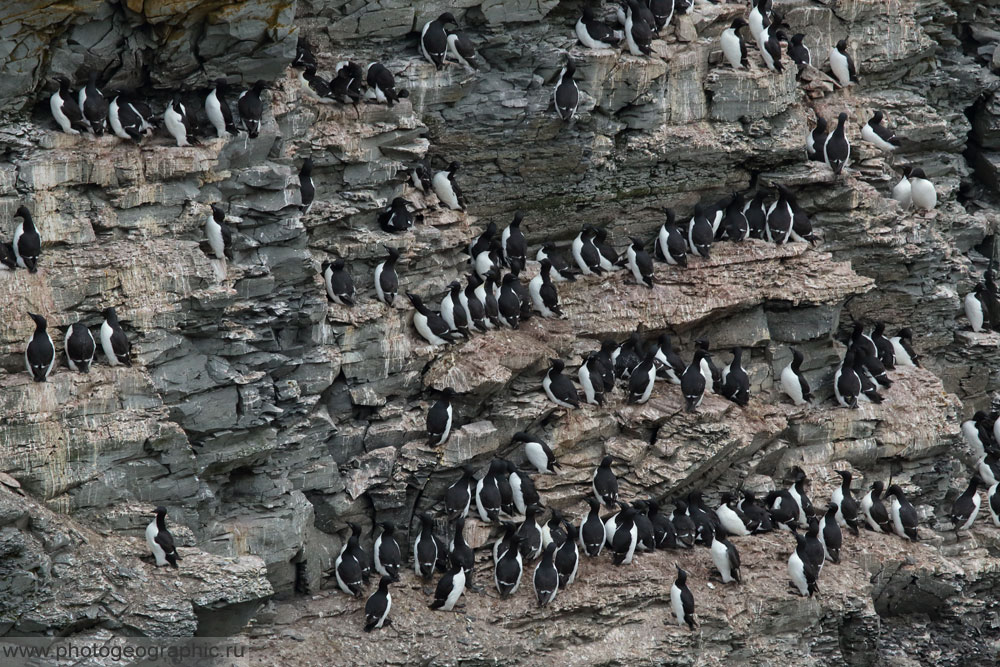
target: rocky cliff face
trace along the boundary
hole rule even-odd
[[[994,254],[1000,116],[995,73],[998,7],[957,0],[902,3],[779,1],[776,7],[822,65],[831,43],[849,35],[863,83],[843,91],[818,72],[771,74],[758,65],[740,73],[719,66],[718,35],[745,6],[701,4],[666,30],[650,59],[579,48],[573,36],[577,3],[469,2],[450,7],[479,48],[480,71],[436,70],[417,55],[414,31],[446,8],[432,3],[145,2],[35,3],[0,9],[2,31],[0,217],[28,202],[45,241],[41,271],[0,273],[0,467],[25,496],[0,489],[4,581],[0,627],[14,633],[122,628],[152,635],[192,634],[209,607],[205,628],[239,627],[272,592],[319,591],[350,520],[370,530],[375,520],[395,520],[405,544],[416,511],[439,512],[443,490],[467,461],[483,469],[494,455],[523,460],[509,436],[530,429],[544,435],[567,470],[535,481],[546,504],[576,515],[582,490],[602,453],[614,455],[626,498],[736,487],[768,490],[798,464],[814,479],[814,497],[825,498],[834,468],[851,468],[864,485],[890,476],[912,496],[926,528],[920,546],[868,535],[852,542],[840,571],[824,573],[821,598],[799,602],[784,590],[788,536],[740,542],[750,580],[741,592],[706,587],[709,560],[703,549],[675,558],[691,571],[704,629],[700,639],[661,626],[674,554],[645,557],[632,570],[588,563],[579,585],[547,612],[532,612],[526,595],[509,604],[470,594],[466,616],[426,620],[424,593],[407,578],[392,614],[399,634],[361,642],[359,605],[335,593],[288,600],[265,611],[254,626],[259,646],[289,648],[281,623],[296,622],[302,657],[390,660],[407,646],[444,663],[462,655],[523,660],[545,648],[553,659],[602,663],[627,644],[640,661],[663,645],[698,646],[720,662],[735,645],[749,659],[877,664],[911,659],[970,664],[994,658],[997,531],[982,521],[957,545],[943,512],[970,475],[958,423],[994,393],[997,335],[968,333],[959,303]],[[567,319],[529,321],[440,350],[415,336],[408,307],[376,304],[371,275],[387,243],[402,248],[401,287],[438,300],[446,284],[466,271],[465,244],[491,220],[502,227],[521,209],[532,255],[542,241],[568,242],[585,222],[607,226],[620,249],[628,236],[652,237],[668,204],[686,216],[695,203],[771,181],[792,186],[823,239],[817,247],[724,244],[685,271],[659,266],[652,292],[615,277],[559,284]],[[56,134],[45,110],[52,76],[98,68],[114,88],[149,83],[159,110],[171,89],[200,87],[217,76],[275,79],[259,139],[211,140],[183,149],[161,136],[137,145]],[[686,357],[701,334],[719,350],[742,344],[755,395],[747,410],[710,396],[696,415],[685,414],[676,388],[659,383],[648,405],[556,410],[538,389],[542,372],[553,355],[574,364],[603,337],[625,337],[641,322],[650,335],[670,331]],[[926,368],[900,370],[884,404],[850,412],[833,406],[828,381],[852,320],[912,326]],[[116,306],[136,350],[133,368],[96,367],[86,376],[59,367],[45,384],[33,384],[23,369],[23,349],[32,327],[25,311],[45,313],[54,331],[80,320],[95,330],[103,307]],[[303,98],[289,64],[299,35],[307,37],[327,75],[339,60],[384,61],[411,95],[395,107],[318,105]],[[851,116],[852,166],[845,178],[803,161],[803,139],[816,113],[830,119],[844,109]],[[437,168],[459,159],[469,213],[444,211],[406,186],[404,168],[426,155]],[[180,573],[150,570],[139,538],[154,505],[167,505],[185,557]],[[940,204],[931,214],[904,213],[886,196],[897,179],[891,164],[921,165],[937,186]],[[822,402],[807,412],[784,403],[774,385],[792,342],[802,348]],[[566,128],[548,109],[552,78],[568,49],[576,57],[582,100],[578,122]],[[351,310],[326,303],[318,263],[334,254],[346,258],[363,300]],[[458,390],[456,429],[440,449],[425,445],[424,420],[433,388]],[[235,229],[235,259],[223,264],[205,253],[203,225],[211,202],[222,202]],[[106,585],[138,603],[170,576],[182,581],[169,608],[143,608],[141,623],[100,595]],[[374,224],[377,208],[403,192],[424,217],[406,234],[390,237]],[[874,109],[883,109],[905,142],[891,159],[860,140],[860,126]],[[297,171],[306,156],[314,158],[317,201],[307,215],[300,213]],[[467,536],[476,547],[490,541],[488,528],[470,520]],[[86,584],[63,573],[86,570],[100,573]],[[439,648],[461,626],[470,636]]]

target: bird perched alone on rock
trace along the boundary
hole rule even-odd
[[[168,565],[175,569],[179,568],[177,562],[182,559],[177,552],[173,537],[167,528],[166,523],[167,509],[161,506],[152,513],[156,516],[148,525],[145,532],[147,544],[154,558],[156,567]]]
[[[573,78],[576,69],[574,60],[567,55],[567,60],[558,77],[553,93],[553,102],[557,113],[563,121],[571,121],[576,113],[579,101],[579,89]]]
[[[233,257],[232,242],[232,230],[225,221],[225,211],[216,204],[211,204],[211,212],[206,221],[205,230],[209,245],[216,259],[227,259],[231,261]]]
[[[832,73],[842,87],[846,87],[858,81],[855,65],[853,60],[847,51],[847,39],[841,39],[837,43],[829,52],[829,60]]]
[[[374,281],[376,293],[379,301],[384,302],[389,308],[393,306],[398,289],[398,276],[396,270],[396,264],[400,256],[398,250],[388,246],[384,246],[388,255],[386,259],[377,265],[374,272]]]
[[[365,624],[362,629],[366,632],[370,632],[375,629],[379,629],[391,622],[388,617],[392,603],[391,595],[388,590],[389,585],[394,579],[388,576],[381,576],[378,589],[370,596],[366,602],[364,610],[365,614]]]
[[[553,357],[550,361],[550,368],[546,373],[542,383],[543,389],[550,400],[558,406],[566,408],[579,408],[579,397],[576,389],[569,377],[562,374],[566,364],[561,360]]]
[[[451,401],[454,391],[450,388],[445,388],[442,392],[442,396],[429,410],[427,416],[427,428],[428,438],[427,445],[433,447],[440,446],[446,442],[450,434],[453,418],[453,407]]]
[[[687,572],[676,564],[677,576],[671,587],[670,592],[671,607],[678,625],[682,625],[687,624],[692,631],[696,628],[696,622],[694,612],[695,608],[694,599],[686,583],[687,579]]]
[[[114,307],[108,307],[103,310],[104,320],[101,329],[100,335],[103,351],[110,366],[123,365],[127,367],[131,367],[130,353],[131,349],[131,344],[120,323]]]
[[[22,268],[27,268],[30,273],[37,272],[39,258],[41,254],[41,239],[29,210],[21,204],[15,212],[15,217],[19,217],[23,220],[15,226],[11,246],[15,257],[16,265]]]
[[[455,177],[461,166],[460,162],[454,161],[449,164],[447,170],[437,172],[434,176],[432,182],[433,188],[438,198],[444,206],[452,210],[465,210],[466,206],[465,199]]]

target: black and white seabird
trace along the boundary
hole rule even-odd
[[[706,526],[704,540],[708,543],[713,563],[720,575],[723,583],[741,583],[740,568],[741,563],[739,553],[735,545],[726,538],[726,532],[724,528],[714,529],[710,526]]]
[[[601,265],[601,254],[594,241],[596,234],[596,229],[587,224],[573,240],[571,247],[572,255],[581,272],[585,275],[602,274],[604,270]]]
[[[837,518],[841,510],[839,506],[832,502],[827,505],[826,512],[820,520],[819,525],[819,536],[823,546],[825,559],[830,561],[836,564],[840,562],[840,550],[842,545],[843,535]]]
[[[896,200],[904,210],[908,209],[912,204],[912,186],[909,177],[912,172],[912,167],[905,165],[901,167],[902,179],[892,188],[892,199]]]
[[[688,514],[688,507],[687,502],[681,499],[674,500],[675,509],[671,515],[671,520],[674,527],[678,546],[685,548],[690,548],[694,546],[697,536],[697,528],[694,522]]]
[[[225,212],[218,204],[212,204],[210,213],[205,224],[205,232],[210,248],[217,259],[233,260],[232,237],[232,230],[225,221]]]
[[[302,214],[306,215],[312,207],[313,202],[316,198],[316,186],[313,182],[312,176],[313,166],[312,157],[308,157],[302,161],[302,166],[299,170],[299,199],[302,203]]]
[[[851,408],[857,408],[862,386],[860,377],[855,370],[855,351],[852,347],[848,349],[843,360],[836,370],[833,380],[835,395],[839,404],[844,407]]]
[[[445,490],[445,503],[446,513],[449,519],[467,516],[470,508],[473,496],[480,487],[475,479],[474,468],[467,463],[463,468],[463,475]],[[499,493],[497,493],[495,508],[499,511]],[[481,516],[486,516],[489,521],[489,516],[481,512]],[[488,505],[489,498],[485,501]]]
[[[433,188],[439,200],[448,208],[452,210],[465,210],[466,204],[465,199],[459,186],[454,176],[461,167],[460,162],[452,161],[446,170],[435,173],[432,182]]]
[[[15,226],[11,244],[15,257],[17,266],[28,269],[32,273],[37,272],[39,258],[41,254],[41,240],[31,214],[25,205],[21,205],[16,211],[14,217],[20,217],[21,221]]]
[[[414,327],[421,336],[432,345],[443,345],[455,341],[458,336],[457,332],[451,331],[448,325],[438,313],[429,309],[415,293],[407,292],[407,296],[414,308],[413,321]]]
[[[167,528],[165,519],[167,512],[165,507],[159,505],[154,512],[155,517],[148,525],[145,532],[147,544],[155,560],[155,566],[160,567],[168,564],[173,568],[178,568],[177,560],[182,560],[177,552],[173,537]]]
[[[634,56],[650,55],[652,51],[651,44],[654,36],[653,29],[655,21],[651,24],[641,18],[641,7],[637,0],[627,0],[626,18],[624,25],[624,34],[630,53]]]
[[[229,86],[223,77],[216,80],[215,85],[206,97],[205,102],[205,111],[211,125],[215,128],[218,138],[224,138],[228,135],[237,135],[237,129],[233,120],[232,113],[225,95]]]
[[[886,497],[891,497],[889,512],[892,522],[893,530],[899,537],[913,541],[918,541],[918,516],[916,510],[906,497],[900,486],[896,484],[891,484],[886,493]]]
[[[457,281],[452,281],[448,287],[448,291],[442,299],[440,311],[442,317],[450,329],[458,332],[467,338],[471,335],[470,329],[469,314],[467,307],[467,301],[463,301],[462,285]]]
[[[88,373],[96,351],[96,343],[87,326],[77,321],[67,329],[64,344],[68,365],[71,370],[84,373]]]
[[[338,586],[344,593],[360,598],[363,592],[364,571],[361,563],[355,555],[360,548],[357,535],[353,533],[345,542],[335,561],[334,573]]]
[[[812,401],[813,397],[810,386],[801,369],[801,365],[804,359],[802,352],[796,348],[792,348],[793,358],[791,363],[782,370],[780,377],[782,389],[792,400],[795,405],[805,405]]]
[[[855,65],[853,60],[847,51],[847,39],[842,39],[829,51],[829,59],[832,73],[839,82],[841,86],[846,87],[853,83],[858,81]]]
[[[307,65],[298,75],[300,87],[307,97],[315,101],[325,104],[331,104],[335,101],[332,97],[329,82],[317,73],[315,65]]]
[[[547,260],[542,260],[540,273],[529,282],[529,291],[534,308],[543,317],[562,317],[563,313],[560,307],[558,294],[551,278],[551,263]]]
[[[776,524],[779,529],[792,530],[793,526],[798,527],[801,510],[798,503],[787,489],[778,489],[768,493],[764,501],[773,524]]]
[[[1000,480],[1000,457],[995,450],[987,452],[978,459],[977,468],[984,485],[988,486],[993,484]]]
[[[558,406],[566,408],[579,408],[579,397],[577,391],[570,378],[562,374],[566,364],[561,360],[553,357],[550,361],[550,367],[542,381],[542,387],[549,399]]]
[[[147,104],[118,91],[113,91],[111,100],[108,106],[108,120],[112,131],[118,138],[139,142],[146,131],[152,127],[146,120],[152,115]]]
[[[705,215],[704,208],[700,203],[695,205],[693,217],[689,224],[688,235],[688,243],[691,254],[696,254],[706,259],[710,258],[710,251],[711,245],[714,239],[714,230],[711,222]]]
[[[956,537],[959,530],[969,530],[979,514],[979,508],[982,502],[979,496],[979,486],[983,481],[974,475],[969,481],[969,485],[959,497],[955,499],[955,503],[951,507],[951,512],[948,516],[955,528]]]
[[[669,24],[675,9],[674,4],[674,0],[648,0],[647,4],[648,8],[654,19],[654,25],[650,27],[658,34]]]
[[[322,262],[322,274],[328,300],[337,304],[347,306],[354,306],[356,299],[356,292],[352,277],[346,269],[344,258],[336,258],[333,262],[327,261]]]
[[[895,355],[895,362],[897,366],[920,366],[919,360],[919,356],[915,351],[912,345],[912,331],[909,327],[905,327],[899,330],[898,334],[890,339],[894,349]]]
[[[505,483],[509,488],[506,463],[499,459],[495,459],[491,462],[488,472],[477,483],[475,493],[478,512],[482,521],[488,523],[498,521],[504,500],[500,488],[501,483]]]
[[[626,251],[627,265],[637,283],[649,288],[653,288],[653,263],[652,258],[645,249],[643,241],[635,237],[631,237],[631,244]]]
[[[1000,527],[1000,482],[993,484],[987,491],[987,504],[995,526]]]
[[[380,62],[371,62],[366,69],[366,84],[377,102],[387,104],[390,108],[400,99],[406,98],[410,95],[407,89],[396,90],[394,76],[391,71]]]
[[[679,565],[676,565],[677,573],[677,577],[671,587],[670,592],[671,607],[678,625],[682,625],[687,624],[692,631],[696,628],[696,621],[694,613],[695,608],[693,596],[686,584],[687,574]]]
[[[725,59],[734,69],[745,68],[749,68],[746,44],[742,36],[739,31],[744,27],[748,26],[746,20],[741,17],[737,17],[732,21],[731,26],[723,31],[720,38],[720,42]]]
[[[847,118],[847,112],[841,112],[838,116],[838,123],[836,128],[827,138],[824,147],[825,162],[833,171],[835,176],[839,176],[841,172],[849,163],[851,148],[845,132],[845,125]]]
[[[53,117],[64,133],[75,135],[87,130],[88,125],[84,120],[77,101],[73,96],[70,90],[70,81],[65,77],[59,77],[59,87],[50,97],[50,109]]]
[[[428,435],[427,446],[436,447],[445,443],[450,435],[453,419],[453,407],[450,399],[454,394],[453,390],[446,387],[441,398],[432,405],[427,414],[426,426]]]
[[[464,531],[465,519],[460,517],[454,520],[454,532],[448,548],[450,563],[454,566],[461,566],[466,576],[466,586],[473,590],[477,590],[473,583],[474,574],[475,558],[474,550],[466,543],[464,536]]]
[[[720,392],[725,397],[741,406],[747,406],[750,396],[750,382],[745,370],[742,366],[742,347],[734,347],[733,352],[733,361],[722,370],[722,386]]]
[[[520,538],[516,533],[511,539],[510,546],[496,562],[494,573],[495,584],[501,598],[506,598],[516,593],[519,587],[523,573],[523,561],[520,548]]]
[[[660,503],[654,498],[650,498],[646,501],[647,509],[647,516],[652,525],[654,542],[656,548],[661,549],[670,549],[677,548],[677,541],[676,532],[669,516],[665,513],[660,511]]]
[[[549,445],[539,438],[532,436],[525,432],[517,432],[512,436],[512,441],[523,443],[524,447],[524,452],[527,459],[541,474],[556,474],[559,470],[559,465]]]
[[[746,205],[743,212],[747,220],[751,238],[761,239],[765,239],[766,221],[766,212],[767,208],[763,202],[767,195],[765,190],[761,189],[756,192],[754,196]]]
[[[837,506],[836,519],[839,525],[848,527],[854,535],[858,535],[859,530],[858,519],[859,506],[853,495],[851,488],[852,474],[847,470],[835,470],[836,474],[841,477],[841,484],[835,487],[831,495],[831,503]]]
[[[627,506],[622,502],[622,510],[618,516],[619,521],[615,530],[609,541],[609,548],[613,553],[613,564],[617,566],[631,564],[638,544],[638,532],[635,520],[638,510],[634,507]]]
[[[558,546],[554,556],[554,562],[558,575],[558,584],[560,589],[565,589],[574,582],[577,574],[580,560],[579,549],[579,532],[577,527],[569,523],[564,523],[566,531],[566,539]]]
[[[237,103],[241,123],[251,139],[258,137],[261,128],[264,106],[260,96],[264,89],[268,88],[268,83],[263,80],[256,80],[252,87],[240,94]]]
[[[591,49],[600,49],[615,48],[623,38],[623,34],[619,31],[614,30],[597,19],[593,9],[589,6],[585,6],[575,26],[576,35],[581,44]],[[672,0],[670,4],[672,12]]]
[[[579,536],[580,543],[588,557],[595,557],[600,554],[606,542],[606,534],[604,524],[600,517],[600,498],[588,496],[584,498],[590,507],[588,514],[580,521]]]
[[[737,506],[746,519],[746,524],[749,530],[755,534],[772,532],[775,528],[769,512],[756,498],[754,493],[745,489],[742,494],[742,498]]]
[[[377,221],[382,230],[388,233],[397,233],[405,231],[411,228],[413,224],[413,217],[408,208],[408,203],[403,197],[395,197],[386,208],[379,212],[377,216]]]
[[[891,370],[895,369],[895,352],[891,342],[884,334],[885,328],[884,322],[877,322],[874,327],[870,338],[876,349],[876,356],[886,369]]]
[[[813,507],[806,490],[806,486],[809,482],[807,475],[800,467],[796,466],[792,468],[793,478],[793,483],[788,490],[790,496],[794,499],[797,504],[799,509],[798,520],[799,526],[803,528],[807,528],[809,519],[813,512]]]
[[[794,213],[790,200],[794,197],[784,184],[774,184],[780,196],[768,209],[765,224],[766,239],[771,243],[782,244],[788,241],[792,230]]]
[[[382,576],[378,588],[367,600],[364,608],[365,616],[365,624],[362,629],[366,632],[370,632],[374,629],[379,629],[392,622],[388,618],[392,602],[388,587],[391,582],[398,580],[388,576]]]
[[[803,42],[805,35],[801,33],[793,35],[787,50],[789,56],[795,63],[801,67],[805,67],[811,65],[811,54],[808,48]]]
[[[761,54],[766,66],[772,71],[779,72],[783,72],[784,68],[781,59],[781,41],[787,40],[784,32],[780,30],[773,31],[766,27],[762,37],[766,36]]]
[[[675,222],[675,215],[673,209],[667,208],[665,212],[667,219],[660,229],[657,238],[656,245],[657,255],[669,264],[674,265],[686,266],[688,246],[684,236],[678,228]]]
[[[741,193],[734,193],[725,208],[723,217],[716,238],[722,237],[739,243],[749,237],[750,233],[749,223],[743,211],[745,207],[745,196]]]
[[[793,584],[802,597],[811,597],[818,589],[817,581],[819,574],[819,567],[811,561],[807,553],[807,538],[803,535],[795,532],[796,547],[788,559],[788,572]]]
[[[807,160],[826,163],[825,152],[825,145],[827,137],[827,120],[817,114],[817,125],[806,136],[806,148]]]
[[[399,286],[398,276],[396,270],[396,264],[400,256],[398,250],[389,246],[384,246],[388,255],[386,259],[377,265],[374,272],[374,283],[378,300],[384,303],[392,308]]]
[[[658,338],[656,349],[656,358],[659,362],[657,372],[673,384],[681,385],[681,378],[683,375],[686,367],[680,356],[673,350],[671,340],[669,334],[663,333]]]
[[[452,13],[444,12],[436,19],[425,23],[421,31],[420,44],[420,50],[424,58],[439,70],[443,67],[448,47],[448,35],[445,29],[445,25],[458,25]]]
[[[310,66],[315,67],[317,63],[309,44],[305,38],[300,36],[297,41],[296,54],[291,64],[292,68],[302,68]]]
[[[704,350],[698,349],[695,353],[692,362],[685,370],[681,378],[681,387],[682,393],[685,399],[687,412],[694,412],[697,407],[699,407],[703,399],[706,387],[706,380],[702,372],[702,361],[707,354]]]
[[[425,581],[429,581],[433,575],[438,555],[437,548],[437,543],[434,538],[433,527],[433,519],[426,513],[421,513],[419,517],[420,521],[420,528],[416,538],[413,543],[413,560],[415,574]]]
[[[554,600],[559,589],[559,573],[555,565],[554,558],[557,546],[554,542],[544,548],[541,561],[536,567],[533,576],[533,586],[539,607],[545,606]]]
[[[175,94],[166,107],[163,115],[165,128],[174,139],[178,147],[188,146],[199,143],[193,136],[192,120],[189,116],[185,107],[181,101],[180,96]]]
[[[861,512],[864,517],[866,526],[872,531],[880,533],[892,533],[892,522],[888,512],[881,498],[884,486],[881,481],[875,481],[869,491],[862,499],[860,504]]]
[[[617,478],[611,468],[614,458],[606,454],[592,476],[592,489],[595,497],[599,502],[603,502],[608,509],[612,509],[617,506],[619,495],[618,482]]]
[[[100,136],[104,134],[108,113],[108,104],[102,93],[97,86],[98,73],[90,70],[87,85],[80,89],[78,96],[78,104],[88,129],[94,136]]]
[[[862,129],[861,136],[863,140],[873,144],[882,150],[888,152],[894,151],[900,144],[900,140],[896,137],[894,132],[881,124],[884,116],[882,110],[876,110],[871,118]]]
[[[503,277],[500,288],[500,294],[497,298],[497,302],[500,321],[507,326],[516,330],[519,326],[521,311],[521,303],[520,296],[512,283],[518,282],[517,278],[513,274],[509,273]]]
[[[751,10],[748,16],[748,25],[751,35],[755,42],[760,42],[760,36],[763,30],[763,20],[770,12],[771,0],[751,0]]]
[[[357,114],[360,119],[360,110],[358,106],[362,98],[362,87],[364,83],[364,73],[360,65],[351,61],[344,61],[337,64],[335,77],[330,82],[330,94],[333,99],[343,104],[353,104]]]
[[[465,590],[466,582],[466,575],[462,566],[455,564],[447,573],[442,576],[437,585],[433,602],[428,607],[434,610],[452,611]]]
[[[374,543],[373,552],[375,569],[378,573],[394,582],[399,580],[399,572],[402,565],[402,557],[399,545],[394,535],[395,531],[395,526],[391,521],[381,522],[382,531]]]
[[[525,267],[527,252],[527,243],[520,226],[525,215],[520,211],[516,211],[510,225],[504,229],[501,235],[501,247],[504,261],[514,273],[519,274]]]
[[[131,344],[120,324],[116,311],[114,307],[108,307],[103,310],[104,321],[101,327],[100,337],[103,351],[110,366],[123,365],[131,368],[130,350]]]
[[[47,321],[43,316],[28,312],[29,317],[35,322],[35,329],[25,351],[25,359],[26,367],[35,382],[45,382],[54,365],[55,357],[55,349],[51,338],[47,331]]]
[[[647,402],[655,385],[657,364],[656,359],[657,347],[651,345],[647,350],[645,357],[630,374],[629,378],[627,402],[631,404],[643,404]]]
[[[558,77],[553,93],[553,102],[557,113],[563,121],[571,121],[575,114],[579,103],[579,89],[573,78],[575,71],[575,63],[572,57],[567,56],[567,60]]]
[[[536,253],[536,260],[540,262],[548,259],[552,267],[552,277],[554,281],[559,282],[567,281],[571,282],[575,282],[577,272],[570,268],[569,264],[562,254],[557,251],[555,245],[550,242],[545,242]]]
[[[986,309],[985,304],[986,297],[985,293],[985,286],[983,282],[978,282],[973,291],[967,294],[964,300],[964,311],[966,316],[970,323],[973,332],[981,332],[983,329]]]
[[[935,188],[932,182],[928,180],[922,168],[913,168],[910,173],[911,197],[912,203],[915,208],[927,211],[932,210],[936,207],[937,200],[937,196]]]
[[[456,32],[449,32],[447,38],[447,55],[452,58],[467,71],[471,73],[476,71],[476,51],[473,42],[463,33],[455,31]]]
[[[736,495],[728,491],[721,494],[721,503],[715,512],[720,524],[727,534],[737,536],[745,536],[750,535],[752,531],[748,528],[748,519],[744,513],[738,508]]]

